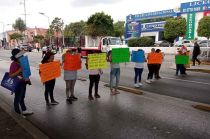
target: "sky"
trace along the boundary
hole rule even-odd
[[[120,20],[121,21],[125,21],[127,15],[132,14],[137,14],[162,10],[172,9],[180,7],[180,3],[195,1],[193,0],[25,0],[27,17],[26,20],[27,26],[32,28],[36,27],[43,28],[48,28],[48,18],[38,13],[41,12],[46,14],[49,18],[50,22],[56,17],[62,18],[65,24],[82,20],[87,21],[88,17],[97,12],[103,12],[111,16],[115,22]],[[12,30],[12,24],[14,24],[16,19],[20,16],[24,21],[24,6],[23,4],[24,0],[0,0],[0,10],[1,8],[0,17],[0,33],[3,29],[2,21],[5,25],[5,30]]]

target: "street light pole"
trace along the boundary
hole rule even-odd
[[[50,31],[50,21],[49,16],[48,16],[44,13],[42,12],[40,12],[38,13],[46,17],[47,17],[48,20],[49,30]],[[51,33],[49,32],[50,38],[50,45],[52,42],[51,37]]]

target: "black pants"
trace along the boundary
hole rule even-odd
[[[193,63],[193,65],[195,65],[195,61],[197,61],[199,65],[200,63],[200,62],[197,57],[199,55],[193,55],[192,59]]]
[[[154,65],[155,69],[154,74],[155,72],[155,77],[156,79],[160,77],[159,75],[159,71],[161,66],[161,64],[156,64]]]
[[[54,92],[55,81],[57,80],[54,79],[46,82],[45,83],[45,98],[46,102],[50,102],[49,101],[48,93],[50,96],[51,102],[54,101],[53,90]]]
[[[149,71],[147,79],[152,79],[153,77],[153,75],[155,71],[155,64],[148,64],[148,69]]]
[[[100,75],[89,75],[90,82],[89,87],[89,95],[92,95],[92,90],[94,83],[95,85],[95,94],[98,94],[98,86],[100,78]]]

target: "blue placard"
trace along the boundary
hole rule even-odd
[[[30,64],[29,66],[28,56],[23,56],[19,58],[19,61],[23,71],[22,70],[23,76],[24,79],[28,79],[31,75]]]
[[[180,9],[181,13],[188,13],[197,12],[201,12],[210,10],[210,1],[208,0],[200,0],[202,1],[198,1],[183,3],[182,2],[181,7]]]
[[[132,51],[132,59],[131,57],[132,62],[144,63],[145,62],[145,58],[144,51]]]
[[[12,77],[10,77],[8,72],[6,72],[1,82],[1,86],[13,92],[16,92],[17,91],[19,86],[20,86],[21,82],[21,80],[17,77],[10,78]]]

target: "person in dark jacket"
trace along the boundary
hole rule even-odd
[[[192,57],[193,65],[191,66],[195,66],[195,61],[199,62],[198,63],[199,66],[201,62],[198,60],[197,56],[200,55],[201,49],[200,51],[200,47],[196,41],[194,44],[193,54],[192,52]]]

